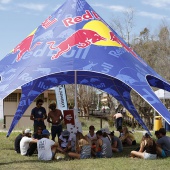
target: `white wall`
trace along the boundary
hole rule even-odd
[[[0,100],[0,119],[3,119],[3,100]]]

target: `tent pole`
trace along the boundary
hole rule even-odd
[[[75,119],[79,118],[78,117],[78,110],[77,97],[77,71],[74,72],[75,86],[75,93],[74,91],[75,95],[74,93],[75,101],[74,109]]]

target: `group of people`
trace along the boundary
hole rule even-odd
[[[161,128],[157,131],[155,131],[155,136],[157,137],[157,141],[156,141],[146,132],[144,132],[140,145],[140,149],[137,151],[131,151],[131,155],[129,155],[133,158],[136,157],[146,159],[156,159],[158,157],[165,158],[170,156],[170,137],[168,136],[166,136],[166,132],[165,128]]]
[[[50,160],[55,159],[55,153],[59,152],[71,158],[83,159],[92,157],[97,158],[111,158],[116,151],[118,153],[123,151],[123,146],[132,145],[136,144],[134,137],[131,139],[127,133],[131,134],[131,132],[126,132],[128,131],[127,127],[123,127],[119,137],[114,135],[114,131],[110,132],[108,128],[101,129],[95,132],[95,126],[90,126],[88,134],[84,135],[80,132],[78,132],[74,135],[76,136],[75,141],[75,145],[72,145],[73,138],[68,130],[62,131],[57,143],[50,138],[50,132],[46,129],[43,130],[38,127],[38,131],[31,136],[31,129],[26,129],[23,135],[19,135],[16,139],[21,138],[18,148],[15,141],[15,149],[17,153],[21,153],[21,155],[30,156],[34,154],[34,153],[38,154],[38,160]],[[130,157],[134,158],[153,159],[160,157],[164,158],[170,156],[170,137],[166,136],[166,131],[163,127],[160,130],[155,132],[156,137],[158,138],[156,142],[148,133],[149,132],[144,132],[142,138],[140,145],[140,148],[130,152]]]
[[[117,130],[120,132],[119,137],[115,136],[114,131],[110,132],[108,128],[102,129],[95,132],[95,128],[92,124],[89,128],[88,134],[84,135],[80,132],[77,132],[74,137],[70,133],[68,130],[62,130],[62,124],[63,116],[60,110],[56,109],[56,104],[54,103],[49,105],[50,112],[47,114],[45,108],[41,106],[43,105],[43,100],[39,99],[36,103],[36,107],[32,109],[30,119],[34,121],[34,133],[32,134],[31,130],[27,129],[21,134],[16,137],[15,144],[15,151],[25,156],[30,156],[34,154],[38,154],[38,160],[50,160],[55,159],[55,153],[59,152],[67,156],[72,158],[83,159],[92,157],[99,158],[111,158],[114,152],[118,153],[123,151],[123,146],[127,146],[136,145],[135,135],[126,127],[118,126],[122,124],[122,117],[119,115],[115,118],[118,119],[117,124]],[[155,136],[159,139],[155,142],[148,133],[144,133],[140,144],[140,148],[135,150],[136,151],[131,151],[130,155],[132,158],[137,157],[145,159],[154,159],[158,157],[156,156],[165,157],[170,156],[170,137],[166,136],[166,131],[163,127],[160,130],[155,132]],[[51,125],[51,133],[47,130],[44,122],[45,118]],[[57,142],[55,142],[56,134],[58,138]],[[51,134],[51,139],[49,138]]]
[[[47,116],[46,109],[41,105],[43,105],[43,101],[42,99],[38,99],[36,102],[36,107],[32,109],[30,119],[34,121],[33,125],[34,129],[34,132],[37,132],[38,127],[41,127],[43,131],[45,128],[46,130],[46,124],[45,126],[44,120],[47,119],[47,122],[51,123],[51,131],[52,139],[54,142],[57,134],[58,138],[61,134],[62,130],[62,125],[61,123],[63,119],[63,116],[61,110],[57,109],[55,103],[50,104],[49,107],[50,111]]]
[[[34,153],[38,154],[38,159],[41,160],[51,160],[55,158],[55,153],[59,152],[68,156],[72,158],[83,159],[92,157],[99,158],[110,158],[112,157],[114,152],[122,152],[123,150],[123,142],[129,144],[129,138],[122,138],[122,133],[126,134],[124,129],[128,129],[124,127],[120,137],[121,138],[114,136],[114,131],[110,132],[108,128],[102,129],[95,132],[95,128],[92,124],[89,128],[89,130],[88,134],[84,135],[80,132],[75,133],[75,138],[73,138],[68,130],[63,130],[58,138],[58,142],[56,143],[53,139],[53,135],[51,140],[50,138],[50,132],[46,129],[43,130],[42,127],[38,126],[37,128],[37,132],[33,133],[33,136],[30,129],[26,129],[23,134],[19,134],[16,138],[15,143],[15,149],[17,153],[21,153],[21,155],[30,156],[34,154]]]
[[[112,147],[111,140],[113,139],[114,146],[116,141],[114,138],[114,134],[112,132],[112,136],[107,134],[106,129],[99,130],[95,134],[94,130],[95,130],[94,126],[90,126],[89,128],[89,132],[87,135],[83,135],[81,132],[78,132],[74,135],[76,136],[75,141],[75,145],[72,145],[73,138],[71,137],[70,132],[66,130],[62,131],[62,132],[58,139],[58,142],[53,141],[50,137],[50,132],[46,129],[43,130],[38,127],[37,132],[32,135],[32,133],[30,129],[26,129],[22,135],[20,134],[16,137],[15,144],[15,149],[17,153],[21,153],[21,155],[26,156],[30,156],[34,154],[38,154],[38,159],[41,160],[50,160],[55,159],[55,155],[58,151],[59,152],[68,156],[71,158],[83,159],[92,157],[103,158],[108,158],[112,157],[114,151],[117,152],[122,151],[122,146],[116,150],[112,151]],[[40,138],[34,138],[38,136]]]

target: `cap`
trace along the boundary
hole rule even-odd
[[[102,133],[104,133],[104,132],[108,134],[110,134],[111,133],[108,128],[105,128],[101,129]]]
[[[70,132],[67,130],[65,130],[60,134],[65,137],[70,135]]]
[[[50,135],[50,132],[46,129],[45,128],[42,132],[42,135]]]
[[[30,129],[25,129],[24,133],[27,134],[28,133],[32,133]]]

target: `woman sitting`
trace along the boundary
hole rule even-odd
[[[124,127],[123,129],[123,133],[121,135],[120,140],[121,140],[123,145],[127,145],[131,146],[132,145],[136,145],[136,141],[134,136],[133,133],[129,132],[127,127]]]
[[[72,139],[69,131],[65,130],[63,131],[62,131],[61,135],[59,137],[59,145],[64,153],[70,151],[72,146],[71,145],[71,141]]]
[[[83,135],[81,132],[77,132],[76,135],[76,153],[72,152],[69,152],[68,155],[69,156],[73,158],[82,159],[86,159],[91,157],[91,144],[89,140],[88,142],[88,139],[84,136]]]
[[[97,131],[96,134],[98,139],[96,145],[96,157],[99,158],[111,158],[113,155],[112,150],[111,143],[108,137],[107,136],[106,132],[103,133],[101,130]]]
[[[141,139],[140,150],[138,151],[131,151],[131,155],[130,156],[134,158],[135,157],[141,158],[144,159],[155,159],[157,158],[156,149],[156,144],[155,142],[150,136],[147,132],[144,132],[142,140]]]

